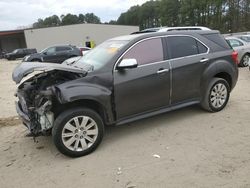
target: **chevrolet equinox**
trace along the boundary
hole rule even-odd
[[[14,81],[19,84],[16,95],[19,99],[16,103],[16,109],[24,124],[29,130],[31,135],[36,136],[52,133],[54,143],[60,152],[71,157],[79,157],[90,153],[98,147],[103,137],[105,125],[120,125],[191,105],[199,104],[204,109],[211,112],[218,112],[225,107],[229,99],[230,93],[235,86],[238,78],[237,55],[218,31],[186,31],[158,32],[146,34],[139,34],[117,37],[104,42],[89,52],[79,60],[69,64],[57,64],[33,62],[23,62],[14,69],[12,77]]]

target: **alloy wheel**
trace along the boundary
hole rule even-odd
[[[72,151],[75,151],[80,152],[85,150],[91,147],[95,142],[97,138],[98,134],[98,127],[96,122],[91,118],[87,116],[76,116],[68,121],[64,126],[62,132],[62,141],[66,148],[67,148]]]
[[[215,108],[219,108],[223,106],[226,101],[228,96],[228,92],[226,87],[225,85],[221,83],[217,83],[216,86],[215,84],[211,91],[210,97],[210,101],[211,105]]]

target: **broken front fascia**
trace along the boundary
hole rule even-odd
[[[19,100],[16,104],[16,109],[19,115],[34,137],[45,133],[52,128],[54,121],[54,114],[51,109],[54,95],[53,89],[55,84],[56,85],[85,76],[86,72],[78,68],[73,67],[65,65],[42,63],[22,63],[14,70],[12,76],[14,81],[17,83],[23,82],[19,86],[17,92],[17,96]]]

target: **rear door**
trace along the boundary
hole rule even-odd
[[[59,63],[60,63],[69,58],[69,54],[71,50],[72,52],[72,48],[68,46],[59,46],[57,47],[56,48],[56,53],[57,59],[55,60]]]
[[[170,93],[170,66],[168,61],[164,60],[164,56],[162,43],[162,39],[160,38],[154,38],[141,41],[136,44],[123,55],[122,59],[136,59],[138,63],[138,67],[137,68],[122,70],[123,71],[114,70],[114,93],[116,114],[118,120],[138,114],[147,112],[161,108],[169,105]]]
[[[171,103],[174,104],[180,103],[188,100],[197,99],[200,97],[200,93],[201,75],[206,65],[209,61],[208,54],[209,49],[200,41],[196,39],[191,36],[169,36],[165,38],[170,59],[170,62],[172,70],[172,86],[171,99]]]

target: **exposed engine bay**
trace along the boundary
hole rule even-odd
[[[80,78],[83,74],[78,73],[74,72],[70,72],[59,70],[51,70],[53,71],[44,72],[36,75],[21,83],[18,88],[16,96],[17,96],[19,100],[16,104],[17,112],[22,116],[23,122],[28,128],[32,136],[37,136],[46,134],[50,131],[53,126],[54,121],[55,117],[55,113],[52,104],[58,101],[54,91],[54,87],[67,81],[74,80]]]

